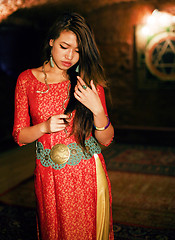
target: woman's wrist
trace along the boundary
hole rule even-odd
[[[99,118],[105,116],[105,113],[103,107],[97,107],[93,112],[94,119],[95,118]]]
[[[40,125],[40,131],[42,134],[46,134],[48,132],[47,129],[47,122],[42,122]]]
[[[108,118],[104,111],[104,110],[96,116],[94,116],[94,124],[93,122],[94,126],[96,126],[98,128],[102,128],[106,126],[108,123]]]
[[[110,124],[110,120],[108,116],[106,114],[106,116],[108,120],[107,124],[102,127],[99,127],[94,124],[93,125],[95,130],[100,131],[102,131],[108,128]]]

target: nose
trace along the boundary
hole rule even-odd
[[[72,60],[73,56],[73,50],[69,49],[65,57],[67,58],[65,59]]]

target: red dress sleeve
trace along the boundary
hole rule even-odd
[[[99,96],[105,112],[106,116],[108,116],[107,108],[106,105],[105,94],[104,89],[101,85],[97,85],[97,91]],[[113,140],[114,136],[113,134],[113,137],[112,137],[110,142],[106,145],[105,145],[101,143],[101,144],[105,146],[109,146]]]
[[[26,71],[24,71],[24,72],[20,74],[17,80],[17,82],[15,92],[15,101],[14,120],[13,132],[12,134],[15,141],[15,142],[21,146],[25,144],[19,144],[19,134],[22,128],[30,126],[30,122],[29,109],[27,91],[28,81]]]

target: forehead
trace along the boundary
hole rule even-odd
[[[78,47],[78,43],[76,34],[71,31],[70,31],[65,30],[61,32],[60,35],[57,40],[60,42],[65,43],[73,47]]]

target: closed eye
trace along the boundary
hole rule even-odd
[[[63,49],[67,49],[67,48],[63,46],[60,44],[60,47]]]
[[[60,47],[63,49],[68,49],[68,47],[64,47],[64,46],[60,44]],[[79,53],[79,50],[75,50],[75,52]]]

